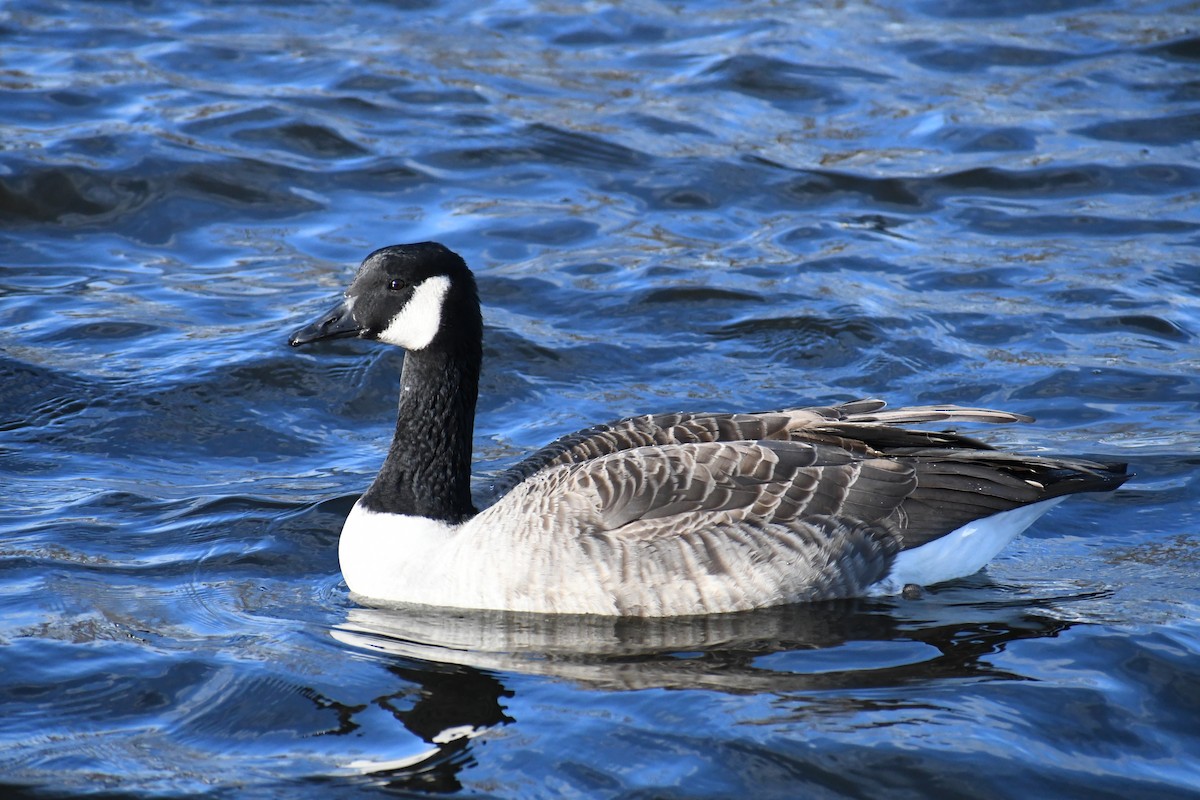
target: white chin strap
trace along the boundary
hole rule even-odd
[[[450,286],[450,279],[445,276],[436,276],[427,279],[416,286],[410,299],[401,310],[378,336],[378,340],[410,350],[420,350],[429,345],[436,335],[440,327],[443,303]]]

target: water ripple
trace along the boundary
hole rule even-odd
[[[1084,0],[818,4],[559,5],[432,0],[363,4],[15,2],[0,10],[0,486],[0,773],[8,793],[320,797],[451,792],[474,795],[885,796],[1186,796],[1196,790],[1197,520],[1200,389],[1196,35],[1182,5]],[[485,307],[486,358],[476,431],[480,499],[492,474],[561,433],[645,411],[764,408],[880,394],[895,403],[998,404],[1039,418],[984,432],[998,446],[1129,461],[1138,477],[1119,493],[1065,504],[1000,555],[984,575],[929,590],[923,599],[825,605],[694,620],[619,621],[360,608],[337,573],[337,531],[384,456],[403,354],[348,340],[303,354],[287,347],[285,334],[336,300],[363,254],[390,242],[443,239],[475,267]]]

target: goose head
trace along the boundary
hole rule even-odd
[[[413,352],[447,347],[457,342],[479,342],[482,326],[478,297],[473,276],[460,256],[436,242],[386,246],[366,256],[340,304],[296,332],[288,340],[293,347],[327,339],[353,337],[385,342]]]

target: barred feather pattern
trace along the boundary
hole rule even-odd
[[[1009,412],[952,406],[924,406],[887,410],[883,400],[865,399],[833,406],[796,408],[754,413],[672,413],[631,417],[595,426],[563,436],[492,479],[495,497],[502,496],[530,475],[550,467],[586,461],[607,454],[649,445],[769,440],[823,441],[863,453],[869,446],[887,451],[898,448],[935,446],[992,449],[987,443],[951,432],[911,431],[896,426],[937,422],[997,424],[1032,421],[1029,417]]]

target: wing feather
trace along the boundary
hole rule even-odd
[[[631,417],[568,434],[547,445],[512,467],[497,474],[493,480],[494,495],[502,496],[523,480],[541,470],[591,460],[604,455],[652,445],[771,440],[807,441],[834,446],[863,456],[907,448],[947,447],[988,450],[992,447],[976,439],[947,431],[908,430],[897,426],[930,423],[1010,423],[1031,421],[1030,417],[1005,411],[951,406],[922,406],[885,410],[883,400],[866,399],[832,406],[796,408],[754,413],[673,413]]]
[[[957,434],[910,430],[893,426],[929,422],[1020,422],[1028,418],[1006,412],[934,406],[884,411],[880,401],[867,400],[831,407],[796,409],[753,415],[667,415],[633,418],[565,437],[499,478],[498,485],[512,484],[514,489],[472,521],[486,534],[526,542],[539,553],[536,567],[511,578],[521,594],[593,594],[596,606],[615,613],[651,616],[753,608],[780,603],[858,595],[887,574],[898,552],[925,544],[977,519],[1067,493],[1112,489],[1126,479],[1124,467],[1074,459],[1031,457],[1001,452]]]

